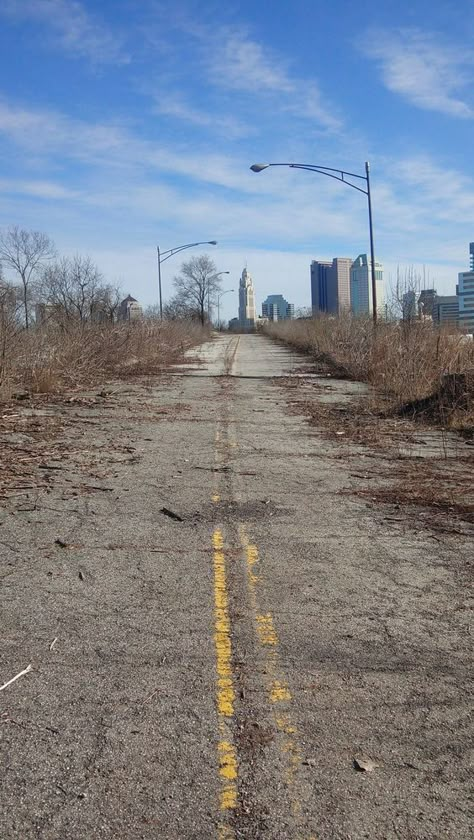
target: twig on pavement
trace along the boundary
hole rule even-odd
[[[6,688],[17,680],[24,675],[28,673],[32,670],[32,667],[30,663],[27,667],[0,687],[0,691],[4,690]]]

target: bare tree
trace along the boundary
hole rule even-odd
[[[22,286],[22,299],[25,325],[28,330],[30,321],[29,308],[31,301],[31,293],[33,284],[44,264],[55,256],[56,251],[52,240],[45,234],[38,231],[30,231],[14,226],[0,234],[0,259],[4,265],[13,271],[20,277]]]
[[[177,294],[166,303],[164,309],[164,316],[166,320],[188,320],[201,321],[201,313],[200,309],[191,303],[187,295]]]
[[[123,295],[123,291],[119,286],[106,285],[102,287],[101,298],[99,303],[100,311],[103,313],[107,320],[113,323],[117,318],[118,312]]]
[[[120,301],[120,291],[112,286],[104,284],[102,276],[98,268],[89,257],[77,255],[72,258],[64,257],[46,268],[43,273],[41,287],[43,296],[48,304],[52,309],[52,317],[63,322],[72,321],[83,323],[96,320],[114,320]]]
[[[200,321],[204,325],[206,321],[208,302],[212,303],[221,287],[221,281],[217,274],[216,264],[207,255],[201,255],[183,263],[181,267],[181,273],[173,280],[176,291],[176,298],[191,311],[198,312]]]
[[[18,289],[4,280],[0,265],[0,391],[8,374],[8,361],[11,356],[14,343],[20,327],[18,319]]]

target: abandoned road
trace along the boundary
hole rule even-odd
[[[0,677],[2,686],[30,664],[32,668],[0,692],[3,761],[0,830],[2,840],[48,840],[186,838],[289,838],[311,840],[470,838],[468,805],[470,654],[465,564],[472,554],[472,539],[438,534],[405,521],[402,509],[392,516],[351,492],[369,457],[354,443],[329,440],[294,410],[289,383],[305,376],[305,361],[262,336],[224,336],[196,350],[188,363],[160,381],[119,384],[101,404],[77,401],[76,421],[62,429],[62,454],[44,466],[51,480],[40,491],[8,501],[0,514],[3,634]],[[334,394],[346,400],[358,389],[354,383],[334,382]]]

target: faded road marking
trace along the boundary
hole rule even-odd
[[[225,815],[237,807],[237,784],[238,766],[236,749],[233,743],[231,724],[234,713],[235,692],[232,668],[232,647],[226,572],[226,565],[223,536],[220,528],[215,528],[213,535],[214,602],[214,635],[217,679],[216,690],[216,698],[219,721],[218,764],[221,785],[220,789],[219,806],[223,816],[218,828],[220,840],[231,840],[234,836],[233,828],[228,823]]]
[[[299,746],[297,729],[291,717],[292,696],[287,682],[283,675],[279,652],[279,641],[274,622],[272,612],[261,612],[258,596],[258,587],[261,582],[260,560],[257,546],[249,541],[245,526],[241,524],[239,531],[241,544],[245,553],[248,589],[252,608],[254,614],[257,636],[264,656],[267,694],[276,728],[281,735],[280,749],[285,761],[285,781],[289,794],[292,814],[297,822],[301,816],[301,805],[296,788],[297,773],[301,765],[301,755]],[[299,830],[299,836],[303,837],[303,831]]]

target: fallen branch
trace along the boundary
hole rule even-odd
[[[28,673],[32,670],[32,667],[30,663],[27,667],[0,687],[0,691],[4,690],[6,688],[17,680],[24,675]]]

